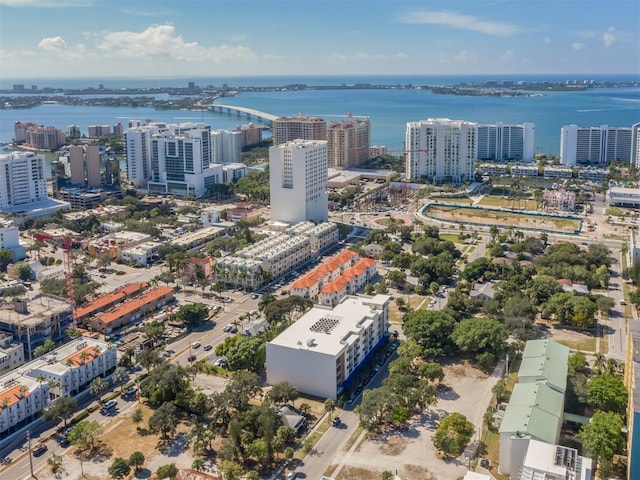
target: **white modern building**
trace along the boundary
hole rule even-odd
[[[640,123],[637,123],[632,126],[632,143],[631,164],[635,166],[636,168],[640,169]]]
[[[151,139],[151,178],[148,184],[149,193],[157,193],[182,196],[190,195],[197,197],[204,196],[210,186],[222,183],[223,179],[222,165],[212,164],[211,139],[210,126],[201,123],[189,124],[171,125],[167,131],[153,135]]]
[[[477,156],[477,124],[460,120],[452,120],[444,118],[436,118],[407,123],[405,149],[406,147],[406,178],[410,180],[424,178],[434,182],[445,182],[462,183],[474,177],[474,163]]]
[[[23,345],[13,340],[13,336],[5,333],[0,333],[0,374],[4,374],[9,371],[13,370],[23,364],[24,364],[24,350]]]
[[[81,337],[41,357],[21,366],[0,377],[0,438],[3,438],[34,420],[58,397],[71,397],[87,389],[91,381],[98,376],[104,377],[113,372],[117,365],[117,348],[113,345],[97,340]]]
[[[305,140],[294,140],[286,143],[270,147],[269,152],[269,157],[271,220],[293,224],[309,220],[316,222],[326,222],[328,218],[328,198],[326,190],[328,175],[327,141]]]
[[[535,126],[533,123],[514,124],[505,124],[500,122],[495,124],[484,124],[478,125],[478,132],[477,139],[478,149],[477,160],[482,161],[505,161],[530,162],[534,160],[535,146],[534,142]]]
[[[0,209],[5,209],[32,204],[48,200],[46,175],[45,174],[45,159],[43,155],[37,155],[31,152],[22,152],[14,151],[7,154],[0,154]]]
[[[131,182],[138,188],[147,188],[147,182],[152,178],[151,173],[151,137],[155,134],[167,128],[162,124],[137,125],[135,126],[127,130],[124,134],[127,162],[127,179]]]
[[[356,167],[365,162],[369,159],[370,147],[371,125],[368,117],[358,118],[350,114],[340,121],[333,121],[329,123],[327,132],[328,150],[328,160],[330,168],[347,168]]]
[[[234,183],[238,180],[247,176],[248,170],[247,165],[240,163],[228,163],[222,165],[223,177],[223,183]]]
[[[121,253],[121,259],[123,262],[146,267],[151,264],[153,256],[156,255],[162,243],[153,241],[148,241],[129,248],[123,249]]]
[[[230,163],[241,163],[241,147],[242,133],[239,131],[230,131],[220,129],[222,130],[215,130],[211,132],[212,148],[212,162],[215,163],[225,164]]]
[[[612,205],[624,207],[631,207],[636,208],[640,207],[640,189],[636,188],[615,187],[611,187],[608,192],[609,200],[609,205]]]
[[[528,447],[519,474],[514,477],[517,480],[592,480],[592,459],[579,456],[577,449],[531,439],[528,443]]]
[[[575,124],[561,127],[560,153],[562,165],[573,166],[579,164],[593,164],[608,163],[613,161],[632,162],[632,128],[626,127],[611,127],[604,125],[597,127],[580,127]]]
[[[20,244],[19,233],[18,227],[14,226],[0,227],[0,249],[5,250],[11,250],[12,254],[12,261],[21,260],[25,258],[26,250],[24,246]]]
[[[388,328],[390,297],[386,295],[378,295],[371,297],[344,297],[339,304],[332,308],[316,305],[277,337],[266,345],[266,360],[267,382],[272,385],[286,381],[295,387],[298,391],[321,398],[331,398],[335,400],[340,392],[349,385],[353,374],[365,359],[384,339]]]
[[[513,165],[510,170],[512,175],[518,177],[535,177],[539,176],[539,169],[537,165]]]

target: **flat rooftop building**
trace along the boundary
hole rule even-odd
[[[266,346],[267,382],[272,385],[287,381],[301,392],[321,398],[331,398],[335,400],[340,392],[349,385],[360,364],[385,340],[388,327],[390,297],[386,295],[376,295],[372,297],[362,297],[348,296],[341,299],[340,303],[333,308],[316,305]]]

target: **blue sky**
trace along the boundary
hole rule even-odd
[[[414,75],[457,74],[634,73],[640,74],[640,0],[463,0],[457,1],[359,0],[0,0],[0,76],[5,78],[195,76],[334,75],[401,74]]]

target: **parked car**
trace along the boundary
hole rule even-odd
[[[125,391],[125,395],[130,396],[135,395],[137,391],[137,387],[136,386],[132,386],[126,389],[128,390]]]
[[[114,400],[109,400],[103,405],[104,410],[110,410],[115,408],[116,406],[117,408],[117,402]]]

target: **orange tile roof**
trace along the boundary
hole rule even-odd
[[[214,263],[214,259],[210,257],[208,258],[190,257],[192,258],[187,259],[188,264],[189,263],[198,264],[205,264]]]
[[[6,390],[1,392],[0,393],[0,409],[8,407],[14,404],[19,402],[21,399],[19,395],[22,385],[16,385]],[[24,396],[29,396],[30,392],[26,390]],[[5,398],[9,400],[8,401],[5,406],[4,402],[3,404]]]
[[[323,278],[328,276],[337,270],[338,270],[345,264],[351,261],[354,256],[358,256],[357,252],[349,250],[346,250],[328,260],[305,275],[292,284],[292,288],[304,289],[312,286],[317,283]]]
[[[347,284],[347,280],[341,276],[333,281],[325,285],[320,291],[320,293],[330,294],[331,293],[335,293],[345,288]]]
[[[108,294],[101,296],[90,302],[75,309],[76,318],[82,318],[114,304],[125,298],[126,296],[135,294],[140,291],[148,285],[146,282],[134,282],[126,285]]]
[[[97,350],[95,346],[90,346],[78,351],[64,360],[65,364],[68,361],[72,362],[74,366],[78,367],[84,364],[82,363],[81,357],[84,351],[88,355],[84,363],[89,362],[98,357],[102,354],[101,351]]]
[[[126,302],[124,305],[110,312],[107,312],[97,318],[105,324],[108,324],[113,322],[128,314],[133,313],[148,304],[161,298],[171,292],[173,292],[173,287],[162,286],[153,289],[141,296]]]
[[[309,288],[318,283],[319,276],[315,272],[311,272],[297,280],[292,284],[292,288],[297,289],[302,289]]]

